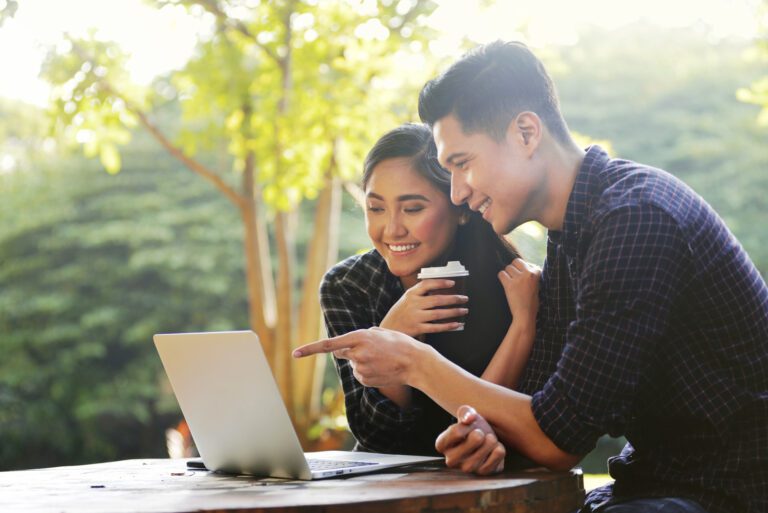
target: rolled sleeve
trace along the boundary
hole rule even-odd
[[[556,376],[547,382],[544,388],[533,395],[531,405],[534,417],[542,430],[561,450],[571,454],[586,454],[594,448],[596,440],[602,433],[581,420],[579,415],[578,406],[568,398],[563,389],[563,383]]]

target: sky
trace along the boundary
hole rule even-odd
[[[57,44],[65,33],[77,36],[95,29],[99,37],[116,41],[133,56],[128,65],[133,78],[140,83],[146,83],[159,74],[181,66],[191,56],[198,33],[211,29],[208,21],[187,15],[182,8],[167,7],[159,11],[138,0],[20,0],[17,14],[0,27],[0,96],[43,106],[48,99],[48,86],[37,76],[47,48]],[[477,0],[438,0],[439,6],[429,22],[446,35],[432,48],[442,53],[458,52],[458,41],[464,36],[481,43],[496,39],[519,39],[520,35],[509,29],[525,23],[528,28],[525,40],[531,47],[577,43],[577,30],[590,25],[605,28],[617,28],[641,20],[663,27],[706,26],[715,37],[756,37],[759,22],[755,14],[760,0],[644,0],[640,2],[625,0],[502,0],[486,8],[477,7]],[[0,0],[1,9],[7,0]]]

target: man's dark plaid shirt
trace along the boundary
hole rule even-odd
[[[537,338],[521,391],[533,394],[532,409],[541,428],[561,449],[574,454],[587,454],[601,434],[625,435],[629,442],[621,454],[608,461],[615,485],[596,490],[587,497],[587,511],[613,497],[652,496],[679,496],[694,499],[711,513],[768,512],[768,288],[748,256],[714,211],[694,192],[668,173],[627,161],[610,159],[598,146],[589,148],[570,197],[562,232],[550,232],[542,280],[540,316],[537,325]],[[552,354],[562,351],[554,374],[548,377]],[[542,390],[535,391],[548,376]]]

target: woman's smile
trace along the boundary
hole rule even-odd
[[[409,243],[405,244],[401,243],[399,244],[387,244],[387,246],[391,252],[397,256],[406,256],[414,253],[418,247],[420,243]]]

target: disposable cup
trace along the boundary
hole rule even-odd
[[[427,295],[466,295],[466,289],[469,272],[459,261],[449,261],[446,266],[422,268],[417,276],[418,280],[435,279],[447,279],[454,282],[453,287],[432,290]],[[461,322],[461,326],[451,331],[459,331],[463,330],[466,322],[466,315],[431,321],[437,323]],[[440,309],[462,307],[467,306],[464,304],[458,304],[456,305],[448,305],[436,307]]]

